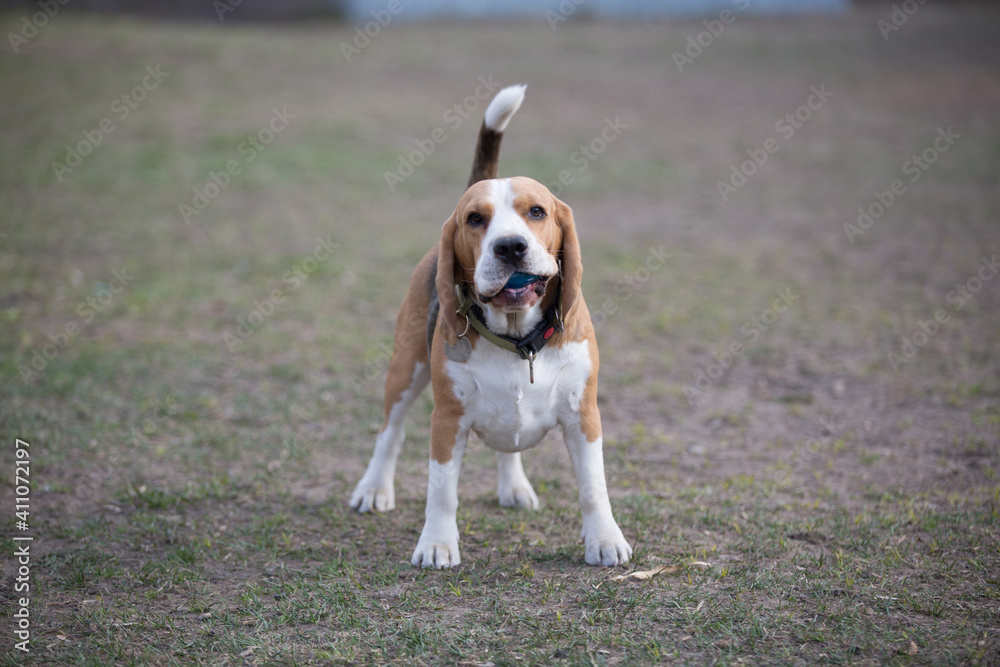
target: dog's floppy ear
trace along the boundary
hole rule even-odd
[[[581,300],[582,266],[581,252],[570,207],[556,198],[556,220],[562,232],[562,244],[559,257],[562,263],[562,302],[561,306],[564,320],[570,316],[575,305]]]
[[[445,341],[452,345],[456,343],[457,335],[464,330],[464,320],[460,320],[457,313],[459,306],[456,294],[456,278],[454,244],[458,229],[456,212],[443,224],[439,248],[435,284],[440,305],[439,316]]]

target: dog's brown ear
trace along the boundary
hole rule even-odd
[[[564,320],[569,318],[575,305],[581,301],[582,289],[582,261],[580,248],[570,207],[556,198],[556,220],[562,232],[562,244],[560,254],[562,265],[562,311]]]
[[[439,316],[445,341],[452,345],[456,343],[457,335],[464,330],[464,320],[460,320],[457,313],[459,306],[456,294],[456,280],[454,244],[458,230],[456,212],[443,224],[439,248],[435,284],[440,305]]]

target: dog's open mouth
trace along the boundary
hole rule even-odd
[[[504,286],[503,291],[508,291],[513,294],[526,290],[536,283],[546,280],[541,276],[534,275],[520,272],[516,272],[510,278]]]
[[[522,309],[531,307],[545,291],[548,277],[516,272],[508,280],[502,289],[492,296],[486,298],[484,294],[481,298],[484,303],[491,303],[501,308]]]

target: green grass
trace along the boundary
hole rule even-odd
[[[717,664],[992,665],[1000,658],[1000,453],[1000,280],[989,282],[960,310],[946,296],[996,251],[999,108],[980,92],[996,83],[997,17],[992,9],[927,7],[887,43],[874,28],[875,9],[841,18],[740,21],[682,74],[669,58],[700,22],[527,24],[394,25],[349,65],[338,48],[352,26],[218,27],[57,16],[21,55],[0,57],[0,83],[12,93],[0,106],[0,378],[0,436],[31,442],[31,533],[16,531],[12,487],[4,487],[4,534],[32,534],[31,653],[13,650],[14,592],[1,589],[0,665],[295,664]],[[588,307],[616,311],[598,323],[606,467],[616,517],[636,551],[627,569],[610,571],[584,566],[575,480],[558,435],[524,457],[543,509],[530,514],[497,507],[493,455],[476,441],[468,448],[460,488],[461,568],[443,572],[415,571],[408,562],[421,529],[432,402],[427,394],[414,407],[396,477],[397,510],[384,516],[357,516],[345,504],[367,461],[382,416],[381,387],[397,308],[413,266],[435,240],[465,181],[479,116],[451,129],[441,115],[489,73],[503,84],[528,81],[528,96],[505,140],[501,171],[552,182],[611,116],[630,125],[560,196],[572,205],[583,246]],[[898,176],[901,163],[948,124],[964,137],[853,245],[842,231],[856,209]],[[715,184],[821,81],[836,94],[726,203]],[[61,182],[52,167],[156,63],[171,74]],[[187,225],[179,210],[284,106],[296,117]],[[449,139],[392,193],[383,175],[437,126]],[[952,318],[897,372],[886,357],[942,307]],[[755,336],[744,331],[787,288],[800,299]],[[695,401],[686,390],[736,342],[743,348]],[[337,246],[303,281],[288,280],[323,238]],[[135,277],[91,316],[86,309],[121,269]],[[267,315],[232,352],[224,339],[257,309]],[[648,581],[613,577],[663,566],[679,566]],[[662,268],[643,273],[651,248],[671,253]],[[25,381],[21,375],[50,344],[56,352]],[[5,33],[21,24],[15,12],[0,18]],[[17,568],[9,553],[0,560],[8,578]]]
[[[41,563],[55,596],[73,609],[53,621],[53,631],[110,660],[131,653],[137,662],[184,662],[178,647],[202,656],[260,651],[259,659],[278,662],[408,660],[423,662],[474,660],[508,664],[565,660],[571,664],[607,661],[611,655],[639,663],[665,659],[697,663],[711,658],[729,662],[746,655],[813,661],[905,661],[910,640],[939,659],[975,659],[980,640],[988,640],[997,598],[995,561],[996,510],[938,508],[922,500],[879,499],[855,511],[803,509],[802,504],[763,510],[770,496],[749,480],[712,500],[714,508],[641,496],[619,505],[619,517],[628,532],[639,535],[637,568],[699,560],[713,563],[708,569],[688,568],[644,582],[613,582],[608,575],[581,566],[575,549],[548,543],[556,537],[567,540],[569,529],[553,536],[546,532],[551,519],[478,506],[460,513],[468,562],[453,572],[418,572],[381,543],[388,525],[371,532],[369,522],[340,510],[271,503],[237,528],[215,533],[220,517],[239,523],[240,506],[191,503],[163,527],[150,522],[150,509],[128,510],[132,520],[90,530],[89,540],[104,547],[52,551]],[[104,627],[101,634],[73,635],[73,627]],[[332,545],[323,536],[355,535]],[[125,564],[112,552],[131,551]],[[71,644],[53,655],[72,656]]]

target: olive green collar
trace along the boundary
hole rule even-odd
[[[518,339],[491,331],[485,322],[482,310],[467,292],[463,285],[456,285],[456,293],[459,305],[458,315],[466,317],[467,323],[466,331],[459,335],[459,339],[465,336],[470,325],[482,337],[498,347],[513,352],[529,362],[529,377],[533,384],[533,362],[535,357],[555,332],[564,333],[564,328],[561,309],[562,293],[562,277],[560,272],[558,289],[555,300],[544,313],[539,323],[524,336]]]

